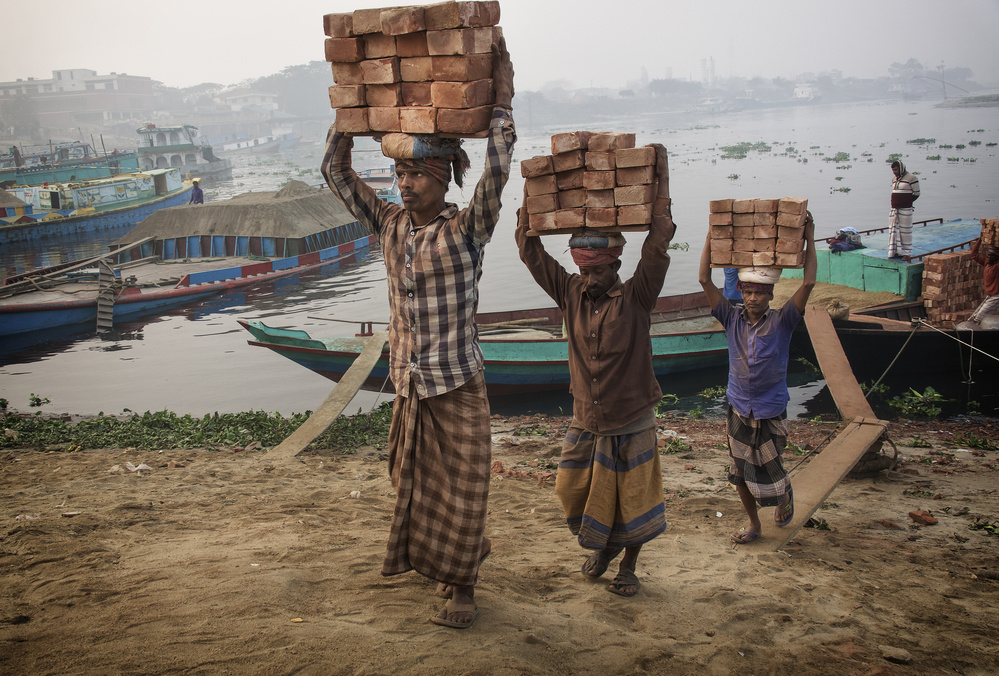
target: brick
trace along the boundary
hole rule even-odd
[[[547,212],[533,214],[529,213],[529,225],[532,230],[540,232],[556,229],[555,211]]]
[[[354,37],[352,17],[352,13],[334,13],[323,16],[324,34],[327,36],[337,38]]]
[[[440,132],[461,135],[474,135],[489,129],[493,110],[493,106],[481,106],[474,108],[458,109],[442,108],[438,109],[437,124]]]
[[[641,204],[652,203],[655,196],[655,190],[654,186],[648,185],[640,185],[636,186],[628,186],[618,187],[614,189],[616,206],[634,205]]]
[[[806,214],[795,214],[784,212],[778,212],[777,217],[777,226],[800,228],[803,227],[807,217]]]
[[[428,82],[403,82],[400,86],[401,95],[404,106],[429,106],[434,105],[432,101],[432,83]]]
[[[556,211],[559,207],[559,197],[558,193],[552,193],[533,196],[528,196],[525,201],[525,205],[529,214],[552,212]]]
[[[434,80],[432,57],[421,57],[403,58],[399,59],[399,79],[403,81],[413,82]]]
[[[778,210],[779,200],[773,199],[756,199],[754,202],[754,209],[756,213],[777,213]]]
[[[608,190],[616,187],[616,171],[584,171],[583,178],[583,187],[589,190]]]
[[[576,150],[587,150],[589,132],[583,131],[576,131],[556,134],[551,137],[551,147],[553,155]]]
[[[335,84],[348,85],[363,84],[363,74],[361,68],[360,63],[331,63],[331,70]]]
[[[802,228],[782,226],[778,224],[777,236],[780,238],[789,239],[798,239],[803,241],[804,231]]]
[[[605,229],[617,227],[617,209],[613,207],[609,208],[593,208],[585,209],[585,224],[587,228],[600,228]]]
[[[580,208],[572,209],[560,209],[555,212],[555,220],[556,226],[560,229],[579,228],[583,228],[585,224],[585,215],[586,209]]]
[[[548,155],[537,156],[521,161],[521,176],[525,178],[530,178],[554,173],[552,160],[552,156]]]
[[[558,204],[560,209],[579,208],[586,206],[586,199],[587,191],[584,189],[577,189],[573,190],[566,190],[558,192]]]
[[[431,55],[459,55],[491,53],[492,44],[498,40],[494,35],[500,30],[490,27],[485,28],[470,28],[436,31],[427,31],[427,40],[428,50]]]
[[[732,251],[751,252],[756,251],[755,239],[732,239]]]
[[[639,185],[643,185],[652,184],[656,178],[655,167],[651,166],[642,166],[621,168],[620,165],[616,171],[616,181],[618,186]]]
[[[756,238],[752,240],[754,245],[754,251],[758,252],[763,251],[773,253],[775,252],[775,239],[771,238]]]
[[[493,68],[491,52],[490,54],[472,54],[465,56],[431,56],[434,80],[460,82],[466,82],[491,78]]]
[[[711,239],[733,239],[734,231],[733,226],[719,225],[711,225],[709,228],[709,232]]]
[[[365,59],[364,52],[363,41],[359,38],[327,38],[324,43],[325,55],[325,60],[329,62],[338,63],[346,63],[359,62]]]
[[[741,239],[752,240],[755,236],[754,226],[747,227],[739,226],[733,226],[733,239]]]
[[[732,251],[731,264],[737,267],[752,266],[753,262],[754,252],[742,252]]]
[[[434,107],[447,108],[474,108],[487,105],[492,105],[494,101],[493,83],[491,79],[486,79],[469,82],[432,82],[432,99]]]
[[[365,86],[365,97],[368,105],[378,107],[397,107],[403,105],[403,101],[401,91],[401,85],[397,84],[374,84]]]
[[[375,9],[361,9],[353,11],[352,20],[352,28],[356,36],[371,33],[378,33],[382,32],[381,21],[381,14],[384,8],[377,8]]]
[[[730,251],[716,251],[712,250],[710,253],[710,262],[712,266],[721,267],[728,267],[734,264],[734,260],[733,259],[734,253]]]
[[[737,227],[749,227],[754,226],[755,220],[755,216],[753,212],[733,212],[733,224]]]
[[[372,131],[391,132],[398,132],[402,131],[400,114],[401,108],[393,107],[368,107],[368,117],[369,125]]]
[[[803,198],[790,197],[786,197],[779,200],[779,204],[778,211],[789,214],[796,214],[804,216],[807,210],[807,199]]]
[[[577,150],[558,154],[552,156],[552,163],[555,171],[560,172],[583,168],[585,163],[585,151]]]
[[[646,204],[640,205],[629,205],[618,207],[618,226],[649,225],[652,221],[652,205]]]
[[[796,253],[802,251],[804,242],[801,240],[793,240],[778,238],[776,241],[775,249],[777,253]]]
[[[775,254],[772,252],[753,252],[752,257],[753,265],[758,267],[761,266],[773,266],[775,263]]]
[[[633,167],[656,166],[657,159],[655,149],[646,146],[637,148],[622,148],[614,151],[615,159],[617,168],[628,168]]]
[[[592,171],[603,171],[614,170],[616,167],[615,154],[610,152],[591,152],[587,151],[585,154],[585,169]]]
[[[754,237],[758,239],[764,238],[775,239],[777,236],[777,225],[754,225]]]
[[[601,208],[614,207],[614,190],[610,189],[606,190],[585,190],[586,200],[586,207],[591,208]]]
[[[334,108],[357,107],[366,105],[365,92],[365,85],[335,85],[328,88],[331,107]]]
[[[555,174],[558,187],[561,190],[571,190],[583,187],[584,169],[576,169],[565,172],[558,172]]]
[[[547,175],[529,178],[525,179],[525,184],[528,196],[533,196],[543,194],[556,193],[558,190],[555,174]]]
[[[730,239],[710,239],[710,248],[711,252],[721,251],[732,252],[734,241]]]
[[[366,59],[373,59],[397,56],[396,39],[395,37],[379,33],[374,33],[363,36],[364,54]]]
[[[791,267],[795,268],[803,266],[804,260],[804,252],[799,252],[797,253],[779,253],[775,254],[775,260],[774,264],[781,267]]]
[[[608,152],[623,148],[634,148],[635,142],[635,133],[596,132],[590,134],[588,149],[595,152]]]
[[[381,27],[381,32],[390,35],[397,35],[417,32],[426,30],[424,8],[419,6],[407,6],[395,8],[384,9],[380,15]]]
[[[732,199],[724,199],[720,200],[713,200],[709,202],[709,213],[719,213],[730,212],[732,211],[733,201]]]
[[[709,226],[729,226],[733,225],[733,214],[729,211],[725,212],[709,213]]]
[[[400,112],[400,117],[401,131],[406,133],[415,134],[436,134],[439,130],[437,124],[437,109],[426,107],[403,107],[398,109]]]
[[[337,108],[335,115],[335,127],[337,131],[347,133],[365,134],[371,132],[368,122],[368,108]]]
[[[426,37],[426,32],[419,32],[395,36],[396,47],[397,55],[401,58],[409,58],[414,57],[429,56],[429,52]]]
[[[494,26],[498,24],[500,19],[500,6],[497,0],[472,2],[445,2],[428,5],[424,7],[424,18],[428,30],[443,30],[466,27],[475,27]]]
[[[764,212],[756,211],[754,214],[754,218],[753,222],[755,226],[772,226],[776,229],[777,212]]]
[[[391,84],[400,81],[400,59],[393,57],[379,59],[365,60],[360,63],[364,84]]]
[[[735,199],[732,203],[732,211],[737,214],[744,213],[754,213],[755,209],[754,199]]]

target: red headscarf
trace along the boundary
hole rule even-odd
[[[424,171],[439,181],[446,186],[450,183],[452,176],[451,159],[442,157],[440,158],[410,159],[396,159],[396,167],[418,169]]]

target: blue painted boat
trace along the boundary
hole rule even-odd
[[[485,377],[489,395],[495,395],[567,389],[569,384],[567,341],[562,334],[562,313],[556,308],[480,313],[476,317],[485,364]],[[704,294],[700,292],[660,298],[653,316],[652,332],[653,367],[658,377],[727,363],[727,340],[719,323],[712,317]],[[261,322],[240,320],[240,324],[254,336],[249,345],[267,348],[337,383],[363,348],[364,337],[370,335],[373,322],[361,322],[361,333],[354,337],[314,338],[304,331],[271,327]],[[389,365],[387,353],[378,361],[363,387],[367,390],[393,392],[392,384],[387,378]]]
[[[23,147],[11,146],[8,152],[0,154],[0,188],[16,185],[32,186],[40,185],[44,182],[59,183],[74,180],[87,180],[111,177],[123,173],[130,173],[139,169],[138,158],[136,151],[120,151],[116,149],[110,153],[98,154],[89,143],[74,141],[62,143]]]
[[[193,186],[190,181],[183,181],[178,169],[158,169],[119,175],[112,178],[35,186],[16,186],[6,191],[2,203],[7,205],[0,216],[0,244],[76,234],[97,232],[108,229],[134,226],[158,210],[187,203]]]

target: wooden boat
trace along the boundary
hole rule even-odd
[[[58,183],[76,180],[87,180],[112,177],[122,173],[129,173],[139,170],[138,158],[135,151],[120,151],[116,149],[111,152],[97,153],[90,144],[79,141],[23,147],[11,146],[8,153],[0,153],[0,189],[16,185],[29,186],[40,185],[44,182]]]
[[[488,392],[492,395],[568,389],[569,381],[567,341],[562,334],[562,313],[557,307],[505,312],[479,313],[476,317],[485,364],[485,374]],[[704,294],[699,292],[660,298],[653,316],[652,334],[653,366],[657,376],[726,364],[727,360],[727,341],[719,323],[712,317]],[[370,335],[373,322],[364,322],[357,337],[314,338],[304,331],[274,328],[261,322],[240,320],[240,324],[253,335],[250,345],[268,348],[317,373],[338,382],[362,350],[365,336]],[[378,361],[362,388],[367,390],[393,392],[391,383],[388,379],[388,351]]]
[[[200,133],[196,126],[188,124],[161,126],[150,123],[135,130],[141,139],[138,150],[139,161],[143,170],[171,167],[178,168],[182,175],[193,180],[206,180],[210,182],[232,178],[232,160],[215,156],[213,148]]]
[[[357,171],[358,176],[367,184],[375,190],[377,196],[382,199],[402,206],[401,192],[400,192],[394,166],[378,168]]]
[[[46,237],[85,234],[107,229],[133,226],[160,209],[185,204],[189,201],[193,183],[183,180],[177,169],[157,169],[148,171],[123,174],[110,178],[31,186],[14,186],[0,195],[0,244],[33,240]]]
[[[274,280],[331,265],[377,241],[353,217],[333,194],[294,180],[277,193],[249,193],[221,202],[159,210],[113,244],[113,250],[102,256],[8,277],[0,289],[0,338],[35,332],[42,341],[46,330],[92,322],[99,331],[109,329],[114,322],[149,315],[236,288],[262,285]]]

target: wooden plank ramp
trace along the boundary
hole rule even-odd
[[[806,324],[820,368],[841,415],[849,423],[827,446],[792,477],[795,507],[794,516],[790,524],[779,530],[782,537],[774,550],[782,548],[793,538],[862,456],[884,436],[888,423],[876,417],[854,376],[827,311],[823,307],[807,306],[804,315]]]
[[[354,397],[370,374],[381,355],[388,338],[387,330],[374,333],[364,341],[364,348],[318,409],[299,427],[283,441],[264,456],[268,460],[289,460],[293,458],[328,428]]]

